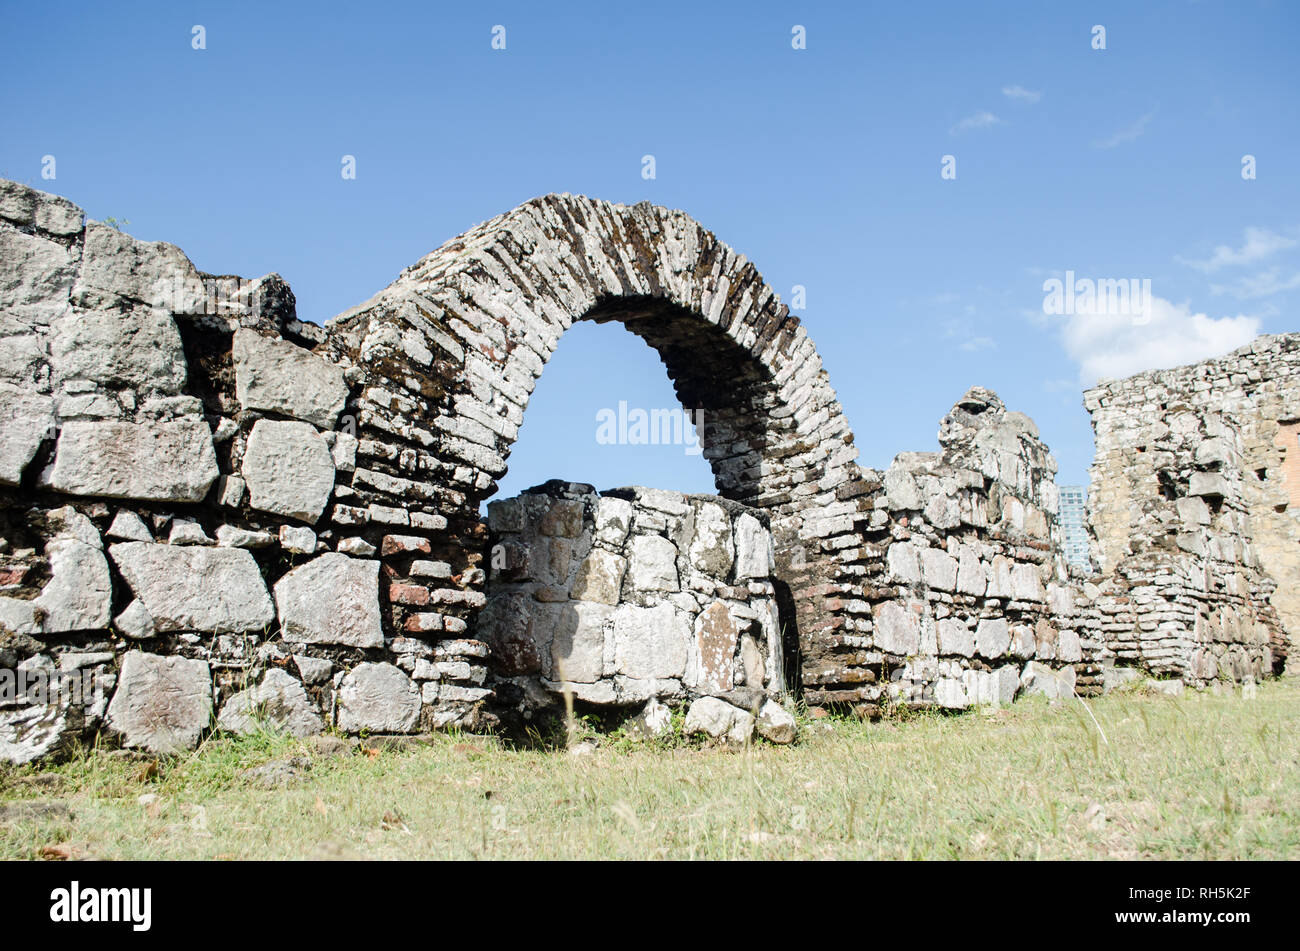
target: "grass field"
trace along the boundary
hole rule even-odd
[[[646,858],[1017,858],[1294,858],[1300,855],[1300,679],[1265,683],[1251,699],[1240,690],[1169,697],[1138,694],[1111,695],[1089,703],[1106,741],[1078,701],[1056,705],[1030,699],[1006,709],[870,723],[832,719],[803,722],[800,742],[787,748],[758,745],[739,751],[707,750],[676,738],[650,747],[608,736],[590,753],[511,748],[486,737],[444,736],[398,749],[327,749],[271,735],[213,739],[188,758],[153,762],[97,750],[55,767],[0,771],[0,857],[134,859],[397,858],[511,859]],[[246,771],[270,762],[295,774],[268,788]]]

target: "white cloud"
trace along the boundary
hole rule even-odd
[[[945,321],[943,325],[945,339],[955,341],[958,348],[965,352],[975,352],[996,348],[996,342],[993,338],[976,333],[973,322],[968,316]],[[973,313],[973,307],[964,308],[968,314]]]
[[[1030,104],[1036,104],[1042,97],[1042,93],[1038,91],[1031,91],[1019,85],[1011,85],[1002,87],[1002,94],[1011,99],[1020,101]]]
[[[1003,122],[997,116],[987,111],[980,111],[970,116],[963,118],[950,129],[950,135],[958,135],[965,132],[990,128]]]
[[[1280,267],[1274,267],[1260,273],[1240,278],[1229,284],[1210,284],[1211,292],[1217,295],[1228,294],[1238,299],[1257,299],[1300,287],[1300,272],[1295,272],[1289,277],[1283,277]]]
[[[1094,148],[1107,149],[1135,140],[1143,134],[1147,125],[1155,114],[1154,109],[1118,131],[1108,138],[1091,142]]]
[[[1100,379],[1125,377],[1145,370],[1169,368],[1224,354],[1248,343],[1259,333],[1260,319],[1246,315],[1212,318],[1203,313],[1193,313],[1187,303],[1175,304],[1163,298],[1152,296],[1149,308],[1138,318],[1092,309],[1068,316],[1062,332],[1063,342],[1068,355],[1080,366],[1080,382],[1089,386]]]
[[[1245,265],[1257,262],[1266,258],[1281,250],[1289,249],[1298,245],[1296,240],[1264,228],[1248,227],[1244,229],[1243,245],[1238,250],[1226,245],[1217,246],[1209,258],[1201,261],[1175,258],[1181,263],[1206,273],[1211,273],[1225,267]]]

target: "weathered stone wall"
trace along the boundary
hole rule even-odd
[[[256,281],[200,274],[176,247],[139,241],[99,224],[63,200],[9,183],[0,188],[0,240],[4,241],[1,502],[5,546],[0,615],[8,661],[44,669],[86,667],[113,701],[66,713],[67,724],[44,732],[24,728],[41,705],[20,703],[5,715],[12,759],[105,724],[127,743],[162,750],[194,743],[214,716],[221,723],[242,723],[254,706],[277,709],[296,729],[410,730],[492,723],[488,649],[475,628],[485,602],[487,531],[479,506],[495,491],[535,382],[563,332],[575,320],[619,320],[657,349],[684,405],[704,410],[702,441],[721,495],[771,531],[775,557],[771,573],[744,586],[772,586],[785,642],[777,650],[769,622],[760,622],[768,691],[787,654],[812,701],[957,705],[1014,694],[1031,656],[1074,670],[1087,646],[1079,624],[1060,624],[1052,612],[1070,599],[1050,595],[1060,569],[1049,553],[1054,504],[1041,443],[1018,441],[1029,423],[1008,416],[990,393],[972,398],[988,420],[1013,420],[1006,446],[966,445],[956,426],[940,457],[905,457],[887,474],[860,469],[851,434],[809,338],[752,266],[681,212],[547,195],[456,238],[400,275],[396,283],[322,329],[295,320],[291,291],[274,274]],[[750,591],[750,609],[771,613],[766,591]]]
[[[771,577],[774,566],[771,538],[763,512],[712,496],[690,495],[637,487],[596,493],[591,486],[551,482],[511,499],[489,503],[492,560],[487,607],[479,619],[478,634],[491,646],[494,669],[526,699],[539,691],[569,691],[579,700],[602,705],[721,696],[750,708],[749,698],[783,694],[782,653],[777,606]]]
[[[275,274],[256,281],[200,274],[175,246],[140,241],[91,221],[69,202],[10,183],[0,183],[0,667],[25,683],[0,686],[0,757],[22,761],[51,751],[73,736],[105,726],[129,745],[164,751],[194,744],[217,716],[224,725],[245,723],[250,706],[269,707],[295,731],[320,730],[327,721],[354,731],[406,731],[478,719],[487,647],[464,637],[473,595],[442,605],[422,586],[408,593],[400,579],[427,576],[458,582],[444,556],[446,523],[435,502],[415,495],[387,508],[367,497],[367,485],[382,478],[356,461],[405,451],[355,437],[358,372],[346,352],[323,346],[327,333],[295,319],[292,293]],[[74,681],[78,689],[48,700],[49,685]]]
[[[66,200],[0,181],[0,669],[37,684],[0,692],[0,757],[27,760],[102,727],[132,746],[164,751],[192,746],[213,723],[244,729],[261,710],[295,731],[409,732],[452,725],[488,727],[523,676],[558,684],[554,650],[539,652],[536,672],[485,643],[524,643],[485,607],[490,530],[510,547],[504,514],[489,529],[479,508],[496,491],[538,375],[574,320],[619,321],[657,350],[684,406],[704,411],[702,440],[721,498],[676,500],[644,489],[631,494],[630,545],[671,544],[681,589],[652,600],[633,567],[635,551],[600,539],[600,513],[620,496],[514,503],[551,508],[518,530],[528,577],[501,577],[503,603],[520,596],[565,616],[599,618],[602,643],[618,643],[617,616],[672,608],[691,628],[720,601],[763,654],[763,691],[775,692],[785,667],[811,703],[854,703],[866,714],[890,704],[962,706],[1007,700],[1021,690],[1094,691],[1103,617],[1112,656],[1197,677],[1274,667],[1285,651],[1275,612],[1295,612],[1295,513],[1286,479],[1294,464],[1296,339],[1275,337],[1213,369],[1185,368],[1091,391],[1100,451],[1095,522],[1105,575],[1072,585],[1060,555],[1053,462],[1030,421],[976,387],[942,421],[939,453],[903,453],[885,473],[858,467],[853,437],[808,334],[745,259],[680,211],[555,194],[531,201],[456,238],[403,272],[389,288],[321,328],[296,320],[292,292],[275,274],[256,280],[200,273],[175,246],[139,241],[85,217]],[[733,547],[750,519],[771,533],[773,567],[760,577],[693,561],[694,533],[726,520]],[[567,679],[593,700],[721,686],[726,667],[660,678],[606,672],[604,648],[599,679]],[[744,735],[746,711],[712,695],[693,701],[694,723],[713,735]],[[606,569],[628,559],[616,604],[594,596],[593,552]],[[554,535],[540,525],[575,502],[584,512],[578,535]],[[757,690],[742,635],[732,661],[733,689]],[[75,699],[40,700],[40,681],[63,678],[82,685]],[[557,643],[553,629],[528,635],[534,646]],[[780,650],[768,620],[777,604]]]
[[[1105,659],[1195,681],[1264,675],[1281,669],[1300,623],[1300,516],[1291,496],[1297,487],[1290,466],[1298,451],[1287,438],[1300,414],[1300,333],[1261,338],[1226,357],[1102,384],[1084,394],[1096,433],[1097,455],[1091,471],[1090,522],[1101,572],[1096,604],[1103,616]]]
[[[1095,659],[1097,621],[1081,592],[1068,583],[1057,524],[1056,465],[1029,417],[1007,410],[994,393],[977,387],[968,392],[941,423],[939,453],[902,453],[885,473],[869,472],[856,487],[856,547],[852,549],[854,581],[840,589],[835,607],[844,621],[842,633],[809,647],[803,678],[810,703],[851,702],[871,710],[886,702],[961,708],[977,703],[1009,702],[1020,690],[1092,693],[1101,685]]]

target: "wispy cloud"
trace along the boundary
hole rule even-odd
[[[1100,379],[1125,377],[1145,370],[1168,368],[1224,354],[1248,343],[1260,332],[1259,317],[1243,314],[1213,318],[1204,313],[1193,313],[1188,303],[1175,304],[1163,298],[1153,297],[1140,322],[1132,317],[1096,308],[1082,309],[1069,316],[1062,331],[1062,338],[1067,354],[1080,366],[1080,382],[1089,386]]]
[[[972,321],[967,317],[946,321],[944,325],[944,338],[956,342],[957,348],[965,352],[976,352],[996,348],[996,341],[991,337],[977,334],[974,330]],[[968,312],[974,308],[967,308]]]
[[[1274,267],[1257,274],[1240,278],[1228,284],[1210,284],[1211,292],[1216,295],[1226,294],[1241,300],[1263,298],[1300,287],[1300,271],[1292,273],[1289,277],[1284,276],[1281,267]]]
[[[1003,121],[989,111],[980,111],[957,122],[950,130],[950,135],[959,135],[966,132],[987,129],[999,124]]]
[[[1042,96],[1042,91],[1032,91],[1018,84],[1016,85],[1003,86],[1002,91],[1003,95],[1011,99],[1029,104],[1035,104],[1041,100]]]
[[[1091,143],[1094,148],[1109,149],[1137,139],[1144,133],[1147,126],[1156,113],[1153,110],[1124,127],[1106,139],[1095,140]]]
[[[1193,260],[1176,257],[1179,262],[1202,272],[1211,273],[1223,268],[1251,264],[1265,259],[1277,252],[1295,247],[1297,240],[1264,228],[1248,227],[1244,229],[1244,238],[1241,247],[1235,249],[1227,245],[1220,245],[1216,247],[1209,258],[1204,260]]]

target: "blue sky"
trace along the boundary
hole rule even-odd
[[[938,420],[970,384],[986,385],[1035,419],[1061,464],[1061,482],[1083,482],[1093,449],[1080,381],[1223,353],[1259,332],[1295,331],[1300,291],[1300,4],[1240,2],[833,4],[798,3],[512,4],[6,4],[0,58],[4,118],[0,174],[70,197],[96,218],[128,218],[131,234],[179,244],[202,270],[254,276],[277,270],[293,285],[301,318],[322,321],[372,295],[419,257],[471,226],[540,193],[565,190],[628,203],[644,199],[685,210],[752,260],[787,301],[795,284],[807,287],[805,319],[856,434],[863,464],[884,467],[897,451],[934,449]],[[711,491],[707,463],[681,446],[609,446],[595,440],[600,409],[674,406],[672,391],[653,351],[617,326],[582,325],[567,334],[537,389],[502,489],[511,492],[551,477]],[[1068,270],[1080,277],[1150,279],[1153,302],[1141,322],[1098,312],[1045,316],[1043,282]],[[356,180],[340,177],[342,155],[356,155]],[[506,50],[491,49],[492,27],[506,26]],[[206,50],[191,49],[193,25],[206,27]],[[43,155],[56,157],[56,180],[41,179]],[[806,27],[807,49],[791,48],[793,25]],[[644,154],[656,156],[656,179],[641,178]],[[1242,156],[1255,155],[1256,179],[1242,179]],[[956,179],[941,178],[943,155],[956,157]],[[1094,24],[1106,27],[1106,50],[1092,49]]]

